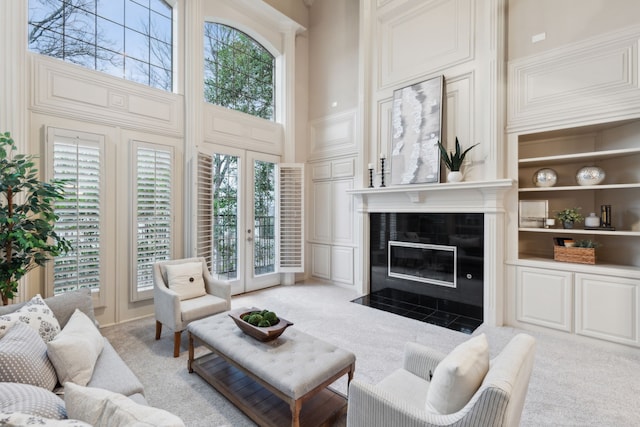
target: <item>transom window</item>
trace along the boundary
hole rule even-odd
[[[29,28],[28,41],[30,51],[57,58],[103,72],[108,74],[169,91],[172,89],[172,9],[164,0],[29,0]]]
[[[270,120],[274,120],[274,77],[275,63],[274,56],[258,42],[246,34],[236,29],[222,24],[206,22],[204,30],[204,60],[205,66],[204,97],[207,102]]]

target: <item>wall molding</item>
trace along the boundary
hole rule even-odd
[[[183,96],[147,87],[55,59],[35,54],[30,54],[32,86],[31,91],[31,109],[35,112],[60,116],[83,121],[89,120],[105,124],[181,137],[183,133]]]
[[[386,12],[382,8],[376,20],[377,46],[378,70],[378,89],[396,87],[408,82],[470,60],[474,58],[475,10],[474,2],[470,0],[440,0],[425,2],[414,2],[413,7],[395,7]],[[442,33],[444,27],[448,32]],[[443,23],[447,23],[443,28]]]
[[[358,149],[357,138],[357,123],[358,113],[357,109],[351,109],[344,112],[310,121],[309,123],[310,153],[309,160],[319,159],[334,156],[349,155],[356,154]]]
[[[509,97],[508,102],[508,132],[560,128],[640,116],[639,56],[640,27],[632,27],[513,61],[508,64]]]

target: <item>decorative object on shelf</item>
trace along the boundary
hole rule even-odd
[[[391,182],[393,185],[402,184],[435,183],[440,182],[440,164],[438,150],[436,143],[441,138],[442,109],[443,75],[399,89],[394,91],[392,105],[392,124]]]
[[[373,175],[374,165],[371,163],[368,164],[369,178],[369,184],[368,188],[373,188]]]
[[[596,258],[595,248],[576,247],[575,245],[572,247],[560,246],[554,245],[554,261],[587,264],[595,264]]]
[[[595,264],[596,260],[596,254],[595,249],[601,245],[593,240],[588,239],[575,241],[573,239],[563,238],[554,238],[554,261],[588,264]]]
[[[553,218],[547,218],[545,222],[545,228],[548,228],[555,227],[555,219]]]
[[[600,226],[600,219],[594,212],[590,212],[589,216],[585,217],[585,229],[590,228],[599,228]]]
[[[293,323],[275,315],[275,313],[254,307],[252,308],[243,308],[231,311],[229,315],[243,332],[257,340],[265,342],[273,340],[279,337],[287,327],[293,325]],[[252,316],[261,316],[256,325],[250,323]],[[272,313],[275,318],[275,323],[265,319],[265,316],[271,316],[266,313]],[[261,321],[268,322],[270,326],[258,326]]]
[[[559,220],[563,224],[563,228],[568,229],[572,229],[575,223],[579,223],[583,221],[584,217],[579,213],[580,207],[575,207],[573,208],[569,208],[556,212],[555,218]]]
[[[611,227],[611,205],[601,205],[601,219],[600,226],[603,228],[607,228]]]
[[[442,160],[450,171],[446,179],[450,182],[461,182],[463,177],[460,171],[467,153],[480,143],[477,143],[462,151],[458,138],[456,136],[455,141],[455,151],[447,152],[447,150],[440,141],[437,142]],[[459,172],[456,174],[452,172]]]
[[[605,178],[605,172],[602,168],[595,166],[587,166],[578,170],[576,174],[576,181],[579,185],[583,186],[596,185],[602,183]]]
[[[521,200],[519,203],[519,227],[526,228],[543,228],[546,222],[546,218],[548,217],[548,200]]]
[[[550,187],[554,186],[557,182],[557,175],[556,171],[550,168],[543,168],[536,171],[533,176],[532,181],[536,187]]]
[[[383,153],[381,153],[380,161],[381,163],[381,183],[380,187],[385,187],[385,154]]]

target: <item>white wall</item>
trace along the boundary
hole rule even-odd
[[[639,24],[640,4],[637,0],[509,0],[508,7],[508,60],[512,60],[558,47],[566,44],[584,40],[596,35],[619,29],[626,26]],[[545,39],[536,43],[532,42],[531,37],[545,32]]]

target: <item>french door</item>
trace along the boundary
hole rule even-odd
[[[231,282],[233,295],[280,284],[280,277],[277,270],[277,240],[276,230],[277,216],[276,194],[278,157],[271,155],[226,147],[211,145],[206,152],[199,153],[198,160],[198,253],[206,258],[213,276]]]

